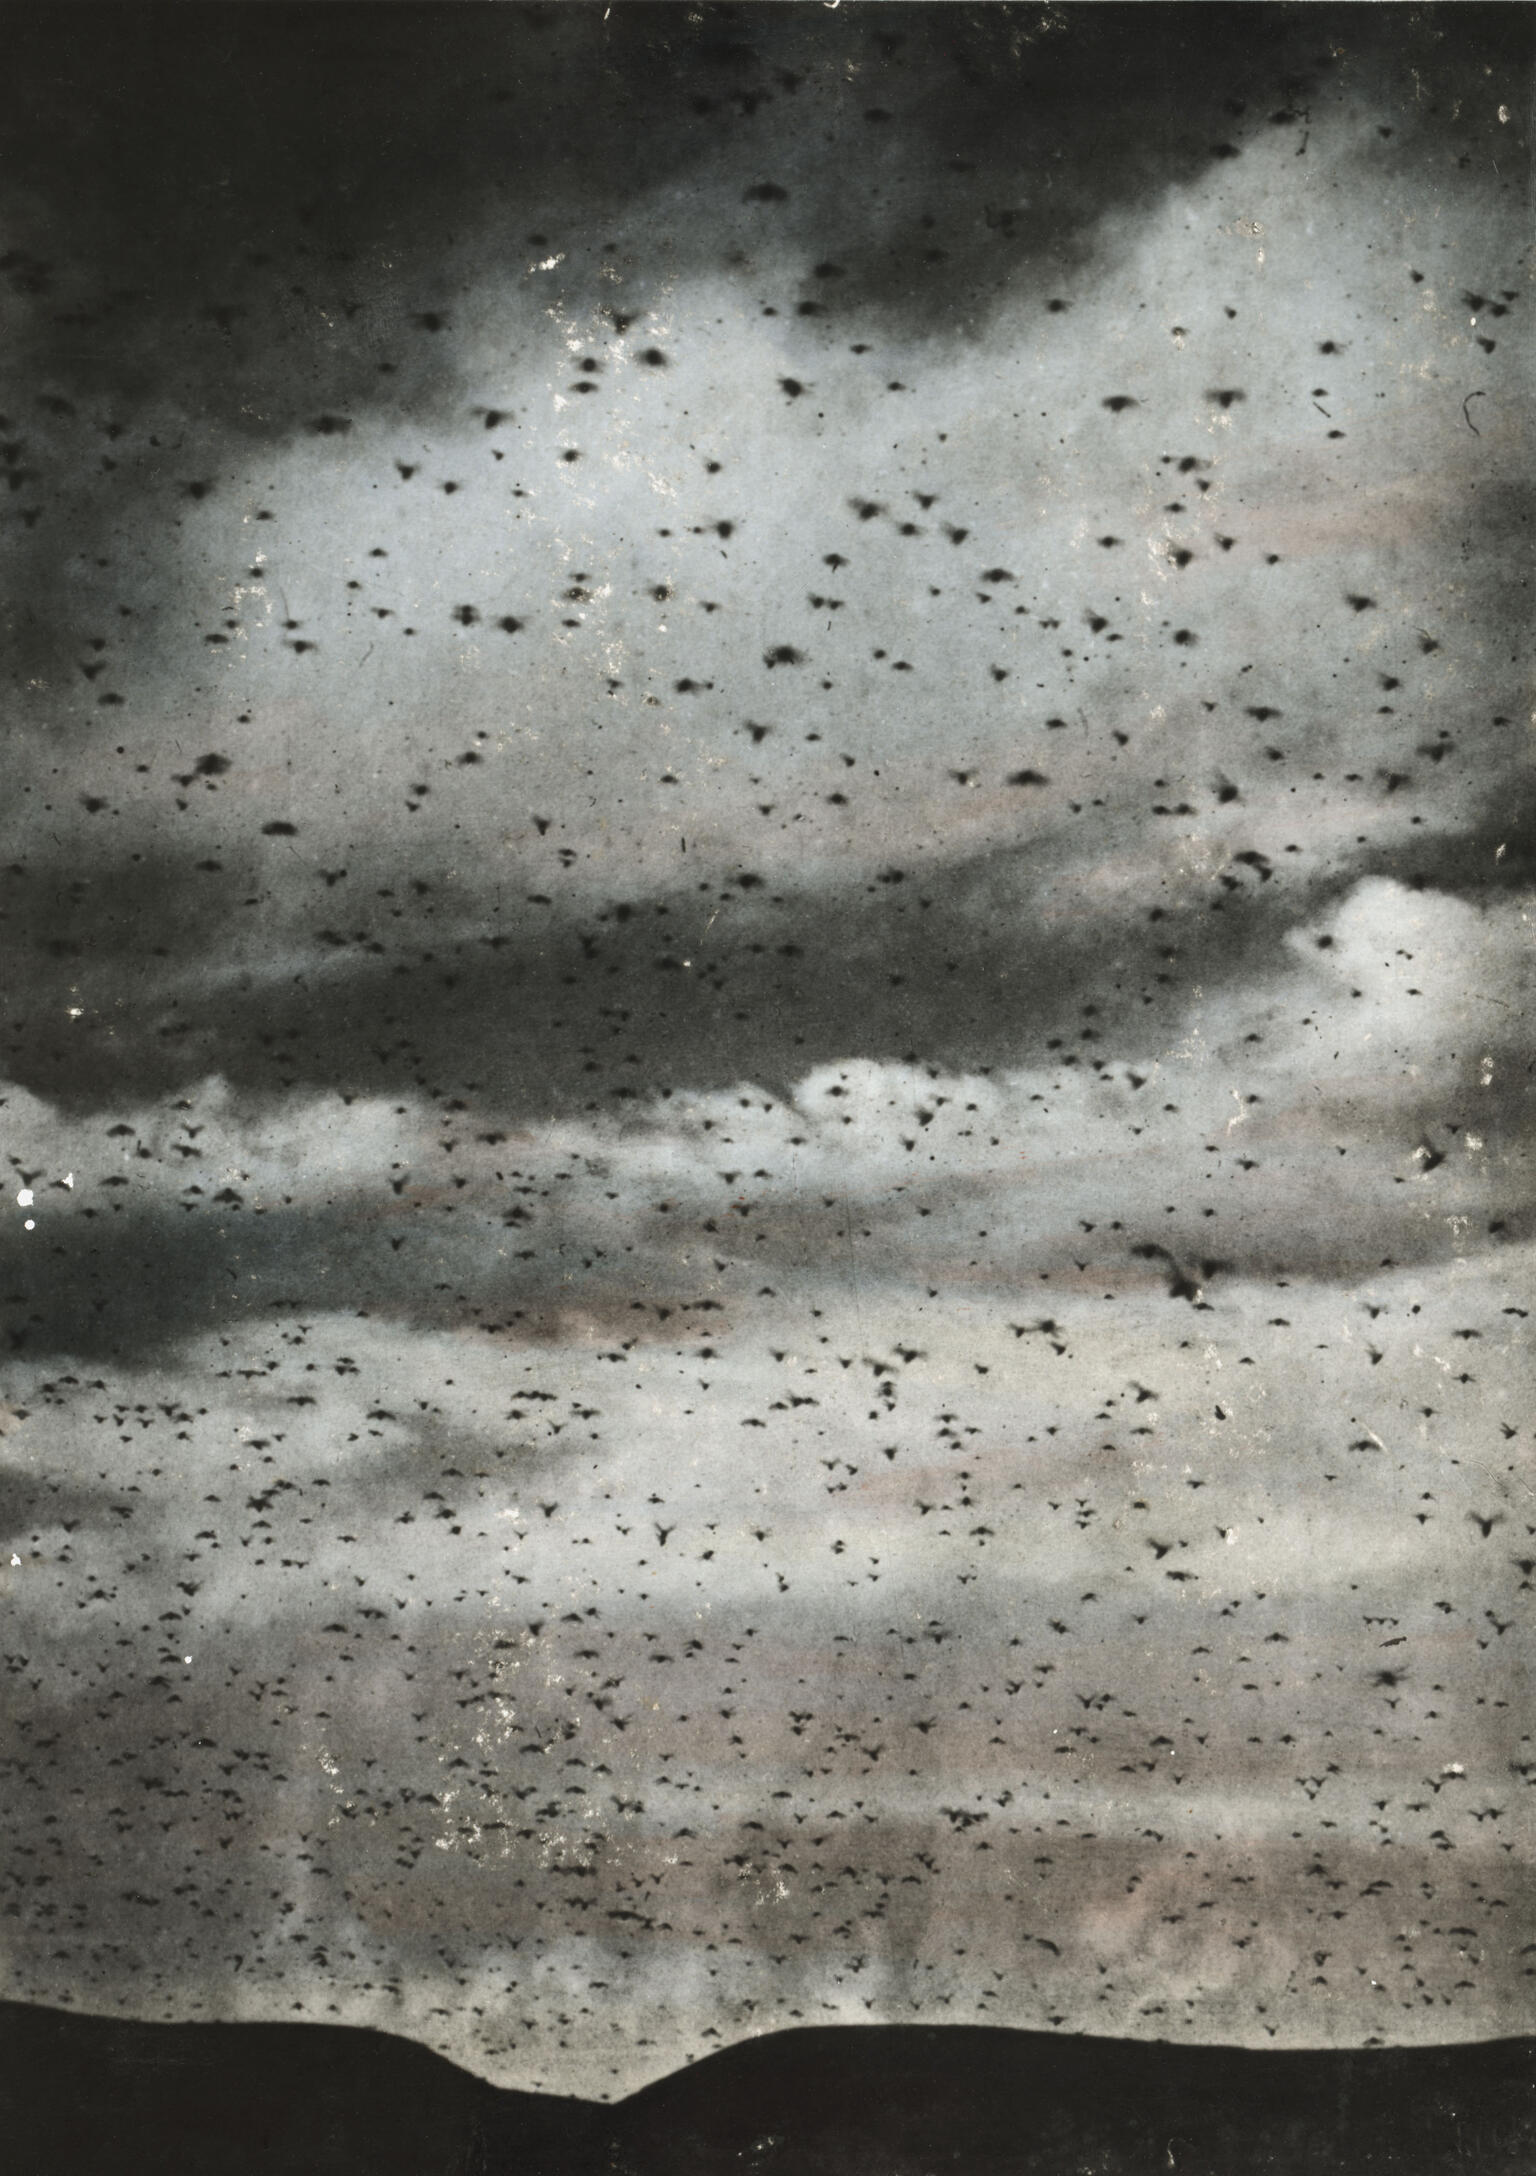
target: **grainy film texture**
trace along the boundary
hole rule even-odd
[[[1276,2048],[1491,2039],[1530,2021],[1533,1575],[1528,10],[901,7],[8,9],[3,151],[4,1163],[5,1993],[115,2016],[368,2023],[411,2036],[500,2085],[616,2097],[724,2044],[795,2023],[976,2024]]]

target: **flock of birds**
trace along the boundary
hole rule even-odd
[[[1341,1998],[1382,2037],[1452,2033],[1536,1972],[1521,1944],[1523,1795],[1536,1773],[1516,1667],[1536,1553],[1521,1465],[1523,1315],[1494,1264],[1472,1290],[1411,1269],[1379,1274],[1342,1340],[1336,1300],[1293,1288],[1265,1334],[1260,1290],[1148,1242],[1115,1304],[1080,1271],[1033,1273],[1049,1313],[1009,1304],[1001,1263],[940,1292],[876,1253],[870,1288],[725,1242],[697,1198],[671,1257],[653,1250],[634,1298],[578,1232],[614,1190],[600,1158],[528,1152],[465,1183],[350,1185],[331,1216],[387,1253],[394,1225],[453,1213],[480,1225],[435,1327],[409,1303],[327,1310],[321,1264],[288,1258],[313,1295],[238,1307],[159,1363],[14,1361],[7,1515],[17,1609],[5,1659],[18,1716],[7,1892],[34,1939],[12,1966],[18,1994],[171,2016],[229,2007],[397,2025],[498,2073],[552,2085],[599,2070],[609,2088],[766,2022],[911,2017],[1290,2039]],[[498,1233],[551,1248],[540,1302],[472,1279]],[[175,1146],[105,1137],[67,1194]],[[236,1280],[259,1193],[223,1210]],[[1313,1410],[1293,1402],[1298,1330]],[[323,1148],[295,1183],[327,1185]]]
[[[1314,1114],[1297,1081],[1284,940],[1323,956],[1348,887],[1388,869],[1432,915],[1437,881],[1500,897],[1515,706],[1452,593],[1372,549],[1321,551],[1274,478],[1279,448],[1337,507],[1380,451],[1384,334],[1362,303],[1284,329],[1237,285],[1085,368],[1079,326],[1103,301],[1053,273],[1030,337],[948,426],[943,358],[882,328],[851,250],[774,271],[726,256],[757,381],[723,389],[685,302],[627,302],[620,244],[590,250],[603,307],[549,314],[504,393],[464,386],[481,297],[392,299],[370,402],[314,408],[276,450],[44,386],[0,417],[10,549],[60,549],[79,625],[45,631],[28,685],[58,729],[26,743],[0,900],[21,994],[1,1026],[0,1146],[17,1212],[0,1245],[9,1816],[0,1864],[10,1995],[144,2015],[292,2015],[404,2029],[509,2083],[618,2092],[704,2048],[783,2023],[917,2019],[1289,2044],[1492,2034],[1528,2004],[1536,1960],[1523,1842],[1536,1753],[1517,1690],[1534,1572],[1517,1021],[1479,1051],[1383,1041]],[[1519,290],[1403,262],[1399,302],[1482,379],[1453,421],[1481,462]],[[977,417],[1055,492],[1042,545],[976,449]],[[1227,120],[1243,145],[1324,134],[1292,97]],[[189,553],[170,600],[133,538],[151,504]],[[1382,965],[1406,1017],[1437,1002],[1416,939]],[[15,249],[0,264],[16,295],[54,300],[68,273]],[[794,195],[792,173],[736,189],[731,214],[769,223]],[[1246,1025],[1212,1057],[1197,1008],[1214,987]],[[567,253],[552,223],[518,245],[541,276]],[[1380,994],[1341,979],[1326,1026]],[[977,202],[987,235],[1024,216]],[[929,218],[912,263],[945,256]]]

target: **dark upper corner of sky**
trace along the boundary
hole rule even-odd
[[[323,405],[433,408],[451,389],[453,283],[545,248],[566,253],[566,298],[596,306],[620,290],[597,281],[609,239],[627,310],[681,271],[804,260],[803,296],[785,309],[815,315],[831,286],[814,269],[835,248],[837,306],[911,335],[979,327],[997,295],[1023,280],[1046,295],[1086,256],[1097,221],[1241,152],[1344,70],[1367,98],[1412,91],[1407,64],[1433,65],[1438,99],[1396,115],[1400,139],[1426,127],[1476,134],[1477,122],[1451,117],[1462,77],[1517,70],[1532,24],[1522,9],[1086,6],[1062,10],[959,6],[597,7],[129,6],[5,10],[12,80],[27,87],[0,119],[0,148],[12,202],[4,274],[34,306],[28,366],[53,387],[131,400],[158,395],[240,431],[287,432]],[[665,227],[634,216],[648,191],[668,187]]]

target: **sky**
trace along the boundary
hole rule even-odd
[[[3,646],[10,724],[0,863],[4,1603],[7,1671],[4,1994],[140,2018],[314,2018],[405,2032],[503,2085],[615,2097],[731,2040],[797,2023],[943,2021],[1274,2047],[1469,2040],[1528,2030],[1536,1965],[1528,1801],[1532,1480],[1528,366],[1529,16],[1500,8],[863,6],[6,10],[23,98],[3,118]]]

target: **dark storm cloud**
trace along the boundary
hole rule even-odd
[[[1342,64],[1375,76],[1443,45],[1442,11],[1420,11],[1390,33],[1357,13],[1258,7],[1198,19],[1165,7],[856,9],[834,25],[803,9],[562,6],[474,10],[446,37],[439,9],[404,5],[345,15],[293,5],[248,10],[194,5],[7,10],[11,65],[29,86],[4,122],[7,168],[17,201],[6,270],[13,295],[33,308],[33,368],[57,390],[129,400],[175,392],[239,432],[281,431],[328,411],[400,396],[378,380],[378,340],[433,332],[449,301],[433,281],[455,221],[505,202],[507,248],[582,243],[646,189],[675,185],[682,214],[659,240],[653,279],[714,260],[736,234],[786,233],[812,254],[849,212],[837,157],[804,124],[809,105],[888,183],[883,209],[854,211],[851,261],[805,277],[808,296],[832,283],[892,311],[910,330],[979,312],[1020,263],[1072,268],[1080,239],[1115,203],[1190,177],[1257,129],[1304,127],[1301,114],[1255,107],[1287,92],[1296,104]],[[1476,12],[1481,50],[1519,43],[1507,10]],[[1467,65],[1460,51],[1441,57],[1441,119]],[[762,167],[743,204],[736,164]],[[408,397],[436,375],[404,365]]]
[[[360,412],[429,413],[457,391],[453,327],[463,274],[479,261],[547,248],[568,255],[562,288],[603,296],[604,227],[618,226],[626,311],[645,313],[675,278],[722,261],[801,258],[799,314],[868,312],[906,335],[976,333],[1017,280],[1069,289],[1094,252],[1093,230],[1280,130],[1304,144],[1311,92],[1336,80],[1402,107],[1380,157],[1388,174],[1419,138],[1487,149],[1485,101],[1462,113],[1483,56],[1518,73],[1525,29],[1516,10],[1461,8],[1454,41],[1441,8],[1393,14],[1255,6],[1194,16],[1176,8],[857,7],[833,23],[809,9],[558,6],[467,10],[446,38],[440,10],[406,5],[357,11],[190,5],[7,10],[10,67],[29,88],[0,124],[10,195],[5,273],[15,317],[12,426],[29,433],[30,495],[46,508],[32,549],[50,564],[48,505],[137,412],[173,401],[189,420],[186,450],[228,456],[209,433],[255,442],[302,429],[343,431]],[[625,232],[628,207],[664,189],[672,207],[664,231]],[[1414,100],[1411,87],[1432,60],[1438,96]],[[850,163],[879,188],[849,192]]]
[[[1145,904],[1113,924],[1113,967],[1098,919],[1063,920],[1048,945],[1020,950],[1017,913],[1041,901],[1036,862],[1001,853],[938,868],[890,869],[866,884],[772,892],[755,876],[613,902],[585,913],[511,900],[502,908],[461,883],[437,877],[424,898],[401,886],[411,939],[364,901],[365,931],[355,931],[356,903],[304,872],[314,922],[290,973],[226,970],[214,982],[176,970],[238,924],[245,877],[161,861],[93,876],[45,868],[10,884],[12,932],[35,940],[31,974],[19,946],[6,1065],[13,1079],[77,1109],[104,1109],[214,1072],[259,1094],[318,1084],[357,1093],[472,1082],[504,1117],[614,1107],[679,1084],[713,1088],[747,1077],[776,1089],[850,1050],[892,1060],[917,1052],[942,1065],[994,1064],[1038,1054],[1114,982],[1154,999],[1143,1032],[1168,1033],[1192,983],[1218,984],[1250,974],[1290,923],[1327,905],[1339,882],[1244,887],[1149,919]],[[987,911],[998,885],[1017,895],[1008,918]],[[66,985],[85,1016],[71,1022],[56,998]]]
[[[682,1084],[705,1089],[749,1078],[781,1092],[810,1069],[849,1053],[962,1068],[1026,1062],[1131,995],[1142,1041],[1174,1033],[1191,988],[1236,992],[1267,967],[1285,930],[1326,914],[1357,880],[1377,874],[1480,903],[1509,897],[1528,883],[1536,835],[1529,787],[1518,775],[1493,787],[1471,830],[1434,830],[1299,873],[1214,845],[1211,876],[1189,892],[1165,889],[1151,870],[1140,894],[1053,910],[1079,850],[1070,831],[1019,849],[886,869],[857,885],[769,886],[753,872],[578,908],[549,896],[537,904],[439,870],[383,889],[389,906],[306,865],[237,849],[232,868],[156,852],[104,867],[37,854],[1,872],[13,1012],[0,1029],[0,1054],[11,1079],[75,1111],[106,1110],[214,1073],[259,1096],[319,1086],[350,1094],[464,1087],[503,1118],[620,1108]],[[241,962],[242,917],[278,899],[292,929],[289,960]],[[1020,927],[1045,921],[1049,941],[1021,946]],[[1124,824],[1119,844],[1133,850],[1139,826]],[[215,973],[198,971],[205,955],[224,956]]]

